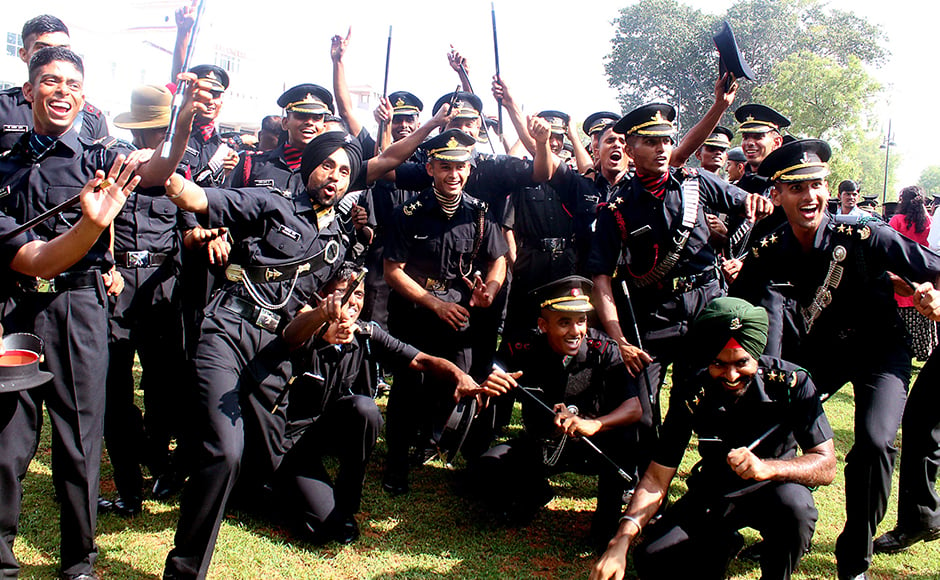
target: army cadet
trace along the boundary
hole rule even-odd
[[[483,390],[450,361],[428,355],[398,340],[373,323],[358,321],[364,299],[364,284],[358,277],[359,267],[347,261],[316,298],[320,303],[327,302],[332,319],[325,322],[323,308],[306,305],[282,332],[289,346],[300,348],[295,353],[297,382],[292,385],[287,410],[286,437],[290,448],[271,479],[273,494],[301,538],[315,544],[337,541],[345,545],[356,540],[360,532],[354,515],[359,513],[365,472],[383,422],[381,414],[374,400],[375,394],[371,374],[376,362],[433,374],[455,386],[455,398],[493,392]],[[339,468],[334,481],[324,468],[323,459],[326,455],[339,458]],[[347,294],[349,302],[342,304],[342,296]]]
[[[747,163],[747,159],[741,147],[735,147],[728,150],[727,155],[727,161],[725,166],[725,170],[728,177],[728,181],[735,184],[744,174]]]
[[[727,156],[727,152],[730,146],[730,141],[733,137],[733,132],[729,129],[721,126],[717,126],[708,137],[703,144],[695,151],[695,156],[699,161],[702,169],[717,174],[719,170],[723,168],[725,164]]]
[[[304,150],[300,171],[295,177],[301,179],[307,194],[281,196],[266,189],[229,190],[203,189],[175,174],[167,184],[167,197],[184,209],[208,216],[209,227],[230,226],[240,242],[225,273],[228,281],[207,307],[195,361],[200,406],[193,419],[199,427],[199,445],[193,469],[183,493],[175,546],[166,560],[165,578],[205,577],[227,499],[236,478],[245,442],[245,421],[242,417],[241,392],[262,379],[251,379],[247,365],[274,340],[287,317],[293,315],[332,274],[349,244],[336,220],[333,206],[346,192],[351,179],[358,173],[361,161],[358,142],[343,132],[327,132],[310,142]],[[283,385],[291,374],[286,359],[265,380]]]
[[[582,131],[591,138],[590,147],[590,152],[595,165],[599,160],[600,138],[608,127],[612,126],[620,119],[620,115],[612,112],[605,111],[601,111],[590,114],[582,123]],[[587,173],[587,170],[581,173]]]
[[[502,224],[508,232],[513,280],[510,288],[505,333],[507,337],[517,337],[529,330],[538,313],[531,291],[551,281],[570,276],[576,272],[578,255],[576,250],[579,232],[575,231],[576,217],[584,208],[586,201],[577,197],[583,191],[570,188],[566,191],[559,192],[548,183],[511,192]],[[542,111],[537,116],[546,120],[550,127],[548,143],[553,155],[561,153],[570,124],[568,115],[558,111]]]
[[[272,150],[255,155],[243,155],[231,174],[229,185],[234,188],[247,187],[267,187],[286,191],[290,175],[299,169],[303,148],[318,134],[324,131],[324,117],[333,110],[333,98],[325,88],[314,84],[300,84],[287,90],[278,98],[277,103],[285,112],[281,120],[282,129],[287,132],[287,140]]]
[[[770,213],[770,201],[754,194],[748,194],[707,172],[669,167],[675,133],[675,108],[666,104],[649,104],[628,113],[612,129],[625,139],[626,153],[635,161],[636,173],[599,213],[587,269],[593,276],[598,317],[608,335],[617,343],[628,372],[639,382],[644,414],[643,423],[648,428],[659,424],[659,388],[665,377],[665,369],[681,350],[681,340],[690,322],[707,302],[723,293],[717,272],[715,252],[708,243],[709,230],[704,215],[705,207],[733,215],[762,216]]]
[[[687,355],[695,371],[671,390],[671,402],[651,464],[632,497],[618,531],[591,572],[591,580],[623,579],[628,549],[643,532],[644,543],[633,554],[639,578],[725,578],[728,564],[744,542],[736,531],[747,526],[758,530],[764,538],[760,560],[762,578],[789,578],[810,545],[818,515],[810,488],[832,482],[836,469],[833,434],[808,372],[789,362],[761,355],[767,340],[767,312],[740,299],[725,297],[712,300],[700,313],[690,329]],[[643,530],[663,504],[694,430],[698,436],[701,457],[688,480],[688,491],[647,530]]]
[[[387,329],[388,312],[387,308],[389,288],[384,279],[383,266],[383,252],[388,229],[393,222],[395,208],[413,198],[418,192],[397,188],[393,181],[379,180],[366,192],[362,204],[368,213],[370,225],[374,228],[374,236],[366,258],[366,264],[369,270],[366,276],[366,297],[362,315],[363,319],[375,322]],[[378,120],[389,123],[391,142],[396,143],[409,136],[420,127],[419,115],[423,108],[423,103],[418,97],[407,91],[396,91],[388,95],[388,103],[376,109]],[[418,148],[408,161],[427,164],[426,151]]]
[[[171,438],[179,433],[177,405],[183,400],[180,391],[184,351],[178,276],[181,236],[196,225],[191,214],[184,213],[165,197],[165,188],[161,186],[137,189],[114,222],[114,257],[117,269],[125,281],[124,289],[118,296],[110,298],[108,382],[105,421],[105,439],[119,496],[115,501],[99,500],[99,508],[127,517],[141,513],[143,479],[141,465],[146,464],[154,478],[154,496],[162,499],[175,492],[180,484],[170,465],[169,447]],[[131,96],[131,110],[114,117],[115,126],[132,131],[135,147],[153,150],[163,139],[170,121],[172,94],[164,87],[145,85],[135,89]],[[142,369],[140,385],[144,392],[145,416],[134,404],[135,380],[132,372],[135,352],[139,355]]]
[[[911,356],[904,326],[898,315],[888,271],[912,282],[914,306],[923,314],[936,321],[940,294],[934,287],[940,274],[940,258],[881,222],[868,218],[830,216],[827,209],[829,195],[826,180],[831,149],[823,140],[803,140],[790,143],[768,155],[759,168],[759,175],[773,184],[773,202],[784,210],[789,224],[757,240],[731,290],[738,295],[765,304],[779,313],[776,325],[771,320],[783,357],[807,367],[821,393],[833,393],[851,380],[855,390],[855,442],[846,459],[846,522],[835,548],[839,578],[865,578],[872,556],[872,533],[885,514],[896,450],[894,444],[903,411],[911,369]],[[877,335],[877,349],[869,343]],[[843,365],[832,361],[852,361]]]
[[[537,319],[538,333],[503,342],[500,360],[509,373],[495,369],[481,386],[492,389],[524,387],[557,412],[554,416],[528,398],[521,398],[525,430],[521,437],[492,448],[477,461],[480,482],[502,482],[485,499],[512,523],[523,523],[553,497],[547,479],[548,475],[568,471],[598,473],[597,507],[592,521],[591,538],[595,544],[604,545],[616,529],[626,483],[617,472],[595,455],[577,438],[587,435],[618,464],[624,463],[632,451],[629,425],[640,419],[641,409],[634,383],[630,381],[616,344],[602,332],[588,327],[587,316],[594,309],[590,301],[592,282],[579,276],[566,276],[534,290],[539,311]]]
[[[108,353],[106,300],[101,273],[113,267],[109,236],[101,236],[84,258],[66,272],[48,280],[36,279],[20,280],[15,307],[9,315],[13,327],[36,333],[46,342],[45,363],[55,377],[49,387],[24,401],[26,423],[9,426],[30,442],[30,453],[13,458],[15,462],[30,455],[34,446],[41,405],[45,402],[53,425],[53,476],[61,506],[62,552],[62,573],[64,577],[94,577],[92,570],[97,551],[94,541],[96,519],[94,506],[98,490]],[[24,96],[32,104],[33,126],[0,162],[0,186],[10,193],[2,201],[2,210],[22,224],[66,200],[101,169],[118,167],[130,150],[113,139],[92,141],[78,135],[73,126],[76,114],[84,108],[82,59],[65,47],[52,47],[39,50],[30,61],[30,79],[23,87]],[[204,106],[209,97],[202,84],[193,82],[180,111],[178,133],[167,160],[155,156],[137,168],[143,188],[163,183],[181,159],[196,108]],[[35,227],[34,235],[47,240],[66,231],[79,217],[73,208]]]
[[[393,291],[389,298],[389,329],[395,336],[427,352],[450,360],[465,372],[469,371],[476,355],[473,348],[474,333],[481,331],[474,323],[490,308],[505,279],[507,247],[500,228],[486,217],[486,203],[472,197],[463,190],[471,174],[472,150],[476,139],[459,129],[449,129],[423,144],[428,153],[427,171],[434,185],[396,210],[394,229],[386,241],[385,256],[385,279]],[[446,416],[452,406],[447,404],[451,394],[429,377],[421,377],[398,373],[388,406],[388,454],[383,484],[388,493],[397,494],[408,492],[408,451],[414,430],[427,414]]]
[[[30,130],[33,122],[30,102],[26,99],[21,86],[0,91],[0,152],[6,151],[12,148],[22,135]],[[62,21],[52,15],[40,15],[26,22],[23,27],[21,36],[23,45],[18,51],[19,58],[28,66],[30,59],[39,49],[55,46],[70,47],[69,30]],[[90,104],[86,102],[75,119],[75,130],[83,137],[93,140],[109,136],[107,122],[102,112]]]

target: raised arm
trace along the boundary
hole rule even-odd
[[[715,99],[713,104],[702,118],[685,136],[673,151],[669,164],[674,167],[681,167],[698,149],[705,141],[720,121],[721,117],[733,102],[739,85],[735,80],[731,85],[730,90],[725,91],[725,82],[729,73],[725,73],[715,84]]]
[[[179,74],[186,71],[182,70],[184,62],[186,50],[192,32],[196,14],[198,0],[194,0],[189,6],[185,6],[176,10],[175,17],[177,33],[172,60],[170,81],[175,83]]]
[[[451,111],[450,104],[444,104],[430,121],[422,125],[410,135],[388,146],[380,155],[369,160],[366,165],[367,169],[366,183],[370,184],[379,179],[395,180],[394,169],[406,161],[429,135],[435,129],[446,126],[449,121],[456,115],[456,111]]]
[[[333,89],[338,115],[344,119],[348,125],[351,134],[357,136],[362,132],[362,125],[353,113],[352,101],[349,93],[343,58],[351,37],[351,25],[345,38],[338,35],[332,36],[330,54],[333,65]]]
[[[451,49],[447,56],[449,65],[457,73],[462,85],[462,90],[466,92],[473,92],[468,75],[468,66],[467,59],[454,49],[453,45],[451,45]]]
[[[506,109],[508,115],[520,140],[525,148],[531,155],[535,155],[537,146],[535,141],[528,131],[527,122],[519,106],[515,101],[510,91],[508,86],[503,79],[494,75],[492,85],[492,92],[494,97],[498,102],[502,102],[502,106]]]

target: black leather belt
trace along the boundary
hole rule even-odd
[[[268,309],[259,306],[250,301],[225,293],[220,303],[221,307],[240,316],[247,321],[257,327],[273,333],[277,333],[282,319],[280,315]]]
[[[311,257],[271,266],[249,265],[230,264],[226,269],[225,274],[228,281],[239,282],[246,279],[253,283],[266,283],[288,281],[297,276],[309,275],[318,270],[325,265],[334,263],[340,256],[340,244],[335,240],[330,240],[322,251]]]
[[[72,290],[97,287],[101,276],[100,270],[94,269],[80,272],[67,272],[57,276],[52,279],[34,278],[18,282],[19,289],[28,293],[40,293],[44,294],[53,293],[59,293]]]
[[[716,270],[712,269],[707,271],[686,276],[681,276],[662,281],[661,284],[664,289],[669,290],[676,294],[682,294],[703,286],[708,283],[717,279],[717,275]]]
[[[114,256],[116,265],[127,268],[137,268],[156,267],[162,265],[170,256],[169,254],[144,251],[128,251],[126,252],[116,252]]]
[[[565,238],[559,238],[535,238],[523,239],[520,244],[520,247],[524,247],[546,252],[559,253],[563,252],[566,248],[568,244],[568,240]]]
[[[444,292],[450,289],[452,282],[451,280],[439,280],[431,278],[424,278],[422,285],[426,290],[433,292]]]

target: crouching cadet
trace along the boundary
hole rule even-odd
[[[737,529],[755,527],[764,537],[760,558],[762,578],[789,578],[810,545],[818,514],[809,487],[830,484],[836,469],[832,430],[823,411],[813,383],[806,371],[782,360],[761,355],[767,343],[768,320],[766,311],[741,299],[724,297],[712,300],[694,322],[689,332],[690,361],[697,370],[672,390],[670,404],[651,463],[632,498],[618,530],[592,571],[591,580],[623,579],[627,552],[662,504],[694,430],[698,437],[702,459],[693,469],[688,481],[688,492],[651,527],[633,556],[640,578],[724,578],[728,564],[743,545]],[[795,453],[798,444],[804,453]]]

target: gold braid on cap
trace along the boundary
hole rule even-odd
[[[823,162],[809,162],[795,165],[781,170],[777,172],[771,177],[771,181],[802,181],[824,177],[829,175],[829,168],[827,163]],[[790,172],[806,168],[820,168],[819,172],[789,176],[783,174]]]
[[[288,110],[295,106],[299,105],[310,104],[316,104],[321,106],[325,109],[329,109],[326,104],[320,100],[315,98],[309,99],[304,98],[303,100],[292,102],[287,104],[285,108]]]
[[[560,303],[574,301],[576,300],[585,302],[593,308],[589,298],[586,294],[579,294],[577,295],[570,295],[549,299],[544,301],[540,304],[540,308],[543,308],[554,305],[560,310],[574,311],[574,308],[564,306]]]
[[[751,125],[761,125],[769,127],[774,130],[779,132],[780,127],[778,125],[768,121],[764,121],[748,118],[740,124],[738,132],[744,132],[746,128]]]

